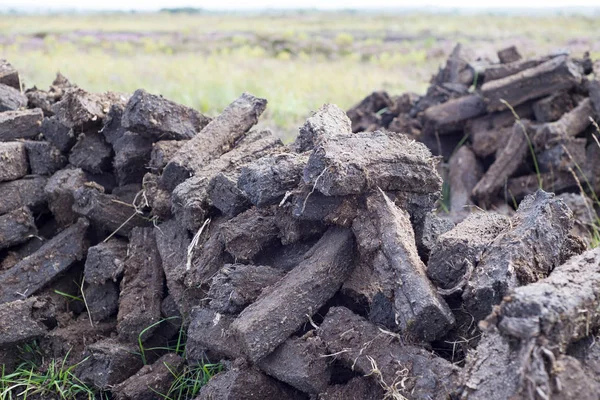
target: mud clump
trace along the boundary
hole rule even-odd
[[[424,95],[373,93],[347,113],[331,103],[321,106],[300,129],[296,141],[286,146],[273,132],[254,128],[268,102],[245,92],[214,118],[141,89],[130,95],[88,93],[59,75],[48,91],[29,89],[25,96],[12,87],[13,69],[0,77],[0,188],[0,362],[9,373],[22,361],[21,346],[40,341],[45,359],[68,359],[81,383],[118,399],[150,399],[186,383],[185,375],[212,362],[219,372],[191,397],[198,399],[443,399],[570,398],[575,393],[597,393],[600,353],[587,344],[599,333],[600,254],[584,247],[593,241],[594,208],[580,190],[596,191],[597,150],[591,144],[589,117],[597,118],[598,83],[583,66],[590,63],[563,54],[524,61],[515,47],[499,51],[500,63],[468,63],[457,46]],[[539,189],[539,178],[551,177],[546,191]]]

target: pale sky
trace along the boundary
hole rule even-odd
[[[461,8],[473,9],[480,8],[541,8],[586,7],[599,7],[600,3],[598,0],[506,0],[499,1],[463,0],[427,0],[423,1],[405,0],[264,0],[121,0],[0,0],[0,9],[14,8],[19,9],[67,9],[90,10],[155,10],[166,7],[183,7],[187,6],[213,10],[231,10],[277,8],[308,8],[331,9],[347,8],[358,9],[421,7]]]

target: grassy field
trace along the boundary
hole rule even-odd
[[[577,55],[588,49],[597,57],[600,53],[600,25],[596,18],[581,16],[526,17],[482,15],[391,15],[305,12],[267,15],[234,15],[118,14],[24,16],[0,15],[0,57],[9,59],[21,72],[27,86],[48,87],[58,70],[86,90],[129,92],[141,87],[214,115],[244,91],[268,98],[269,105],[265,124],[290,137],[309,113],[328,101],[345,108],[350,107],[371,91],[383,89],[393,94],[409,91],[424,92],[431,75],[443,62],[455,43],[460,42],[479,56],[493,58],[495,51],[504,46],[516,44],[525,56],[544,53],[558,48],[569,48]]]

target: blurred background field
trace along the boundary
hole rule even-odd
[[[26,86],[48,87],[54,78],[54,72],[59,71],[79,86],[91,91],[131,92],[141,87],[215,116],[244,90],[268,98],[269,104],[264,123],[287,137],[293,136],[306,117],[323,103],[332,102],[346,109],[374,90],[386,90],[393,95],[408,91],[423,93],[430,77],[443,62],[456,43],[460,42],[477,55],[494,59],[496,50],[515,43],[525,57],[566,48],[578,56],[589,50],[593,58],[600,58],[600,24],[596,15],[538,15],[474,13],[470,14],[406,12],[366,12],[288,11],[284,12],[228,13],[187,13],[183,12],[20,15],[0,14],[0,57],[8,59],[23,75]]]

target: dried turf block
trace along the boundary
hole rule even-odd
[[[191,308],[183,305],[189,302],[193,303],[194,300],[193,291],[186,288],[184,282],[186,271],[186,263],[187,253],[191,240],[186,229],[179,224],[174,218],[159,225],[155,231],[155,235],[157,247],[162,260],[162,267],[165,274],[167,287],[169,292],[181,313]]]
[[[381,118],[375,113],[384,108],[393,106],[393,102],[389,95],[384,91],[378,91],[370,94],[359,103],[346,112],[349,118],[352,122],[351,128],[353,132],[357,132],[370,131],[373,124],[377,125]]]
[[[473,204],[471,197],[472,191],[483,175],[483,167],[471,149],[466,146],[461,146],[449,160],[449,174],[450,198],[450,210],[458,212],[465,211],[465,207]]]
[[[230,333],[229,328],[234,319],[233,316],[221,314],[215,311],[205,308],[199,307],[195,307],[190,314],[190,324],[187,331],[186,359],[193,362],[205,360],[208,352],[213,356],[235,359],[241,356],[241,352],[239,347]]]
[[[25,141],[24,144],[27,152],[31,173],[37,175],[51,175],[65,166],[67,160],[58,149],[48,142],[38,141]]]
[[[218,182],[211,183],[221,173],[232,180],[237,181],[241,167],[245,164],[273,152],[282,145],[281,140],[270,131],[266,130],[258,132],[254,131],[250,132],[237,142],[233,149],[207,164],[197,171],[196,175],[178,186],[173,192],[173,210],[179,221],[192,231],[197,231],[203,223],[211,206],[208,189],[212,184],[215,197],[219,189]]]
[[[486,317],[491,311],[493,305],[499,304],[508,291],[520,285],[528,284],[546,276],[557,266],[572,254],[571,243],[568,236],[573,224],[572,213],[562,201],[555,199],[553,194],[538,190],[535,195],[526,197],[520,204],[516,214],[511,220],[511,227],[496,237],[483,253],[481,261],[477,264],[462,296],[465,308],[477,321]]]
[[[124,269],[124,265],[127,255],[127,242],[121,239],[113,238],[106,242],[102,242],[95,246],[89,247],[84,270],[85,281],[93,284],[100,285],[108,281],[112,281],[116,282],[118,278],[122,275]]]
[[[216,375],[200,390],[199,395],[195,400],[207,400],[220,399],[224,400],[245,399],[278,400],[284,399],[295,400],[304,399],[303,395],[295,391],[288,386],[278,381],[267,376],[254,367],[249,367],[244,366],[237,366],[226,372],[222,372]]]
[[[373,133],[361,133],[353,135],[339,135],[324,139],[311,155],[304,171],[304,182],[327,196],[336,196],[363,193],[378,187],[383,190],[422,193],[431,193],[439,191],[441,187],[441,180],[435,168],[437,162],[427,147],[403,135],[384,131],[378,131]]]
[[[446,290],[455,288],[460,289],[469,279],[475,265],[481,261],[482,255],[487,248],[499,234],[510,227],[510,218],[490,212],[473,212],[453,229],[441,235],[431,253],[427,266],[427,276],[439,287]]]
[[[254,205],[261,207],[278,203],[286,193],[296,187],[302,178],[302,172],[306,165],[308,160],[308,155],[299,155],[292,153],[281,153],[263,157],[242,167],[238,182],[238,186],[247,196]]]
[[[237,178],[239,174],[236,172],[229,175],[220,173],[213,177],[210,181],[206,191],[209,203],[220,211],[225,215],[233,217],[241,213],[250,208],[252,204],[246,195],[238,186]]]
[[[44,192],[47,197],[49,209],[53,214],[59,225],[66,226],[74,222],[78,217],[76,213],[71,209],[75,201],[75,193],[79,188],[83,187],[87,180],[84,173],[81,169],[64,169],[57,172],[47,180],[47,183],[44,188]]]
[[[272,285],[284,276],[285,272],[280,269],[273,268],[268,266],[240,264],[226,264],[212,280],[211,286],[208,295],[210,299],[210,308],[224,314],[238,314],[247,306],[256,300],[264,289]]]
[[[226,250],[229,253],[238,260],[251,260],[263,249],[277,242],[279,232],[276,223],[276,217],[270,209],[263,209],[253,208],[231,219],[222,225],[221,230]]]
[[[508,108],[501,100],[505,101],[513,107],[530,100],[545,96],[563,90],[567,90],[581,83],[581,71],[568,57],[563,55],[551,59],[532,68],[526,69],[516,74],[492,81],[486,81],[481,88],[481,93],[488,102],[487,110],[491,112]]]
[[[564,171],[562,172],[578,171],[578,167],[584,168],[586,164],[586,146],[587,140],[584,138],[566,138],[561,140],[553,146],[536,155],[539,168],[541,173]]]
[[[28,207],[23,207],[0,216],[0,249],[4,249],[27,241],[32,236],[37,235],[37,230],[33,216]]]
[[[16,180],[28,174],[29,165],[25,145],[20,142],[0,142],[0,182]]]
[[[558,141],[575,137],[586,129],[591,123],[590,118],[594,117],[594,111],[589,99],[584,99],[573,109],[565,114],[557,121],[545,124],[538,128],[533,140],[536,148],[541,149],[547,148]]]
[[[124,276],[121,282],[121,289],[119,301],[119,310],[117,320],[117,329],[120,340],[135,344],[140,340],[146,340],[156,327],[146,330],[143,335],[139,336],[143,330],[149,327],[161,318],[160,306],[163,297],[164,273],[162,269],[161,260],[157,247],[153,228],[136,228],[131,231],[128,253],[129,257],[125,263]]]
[[[101,134],[94,130],[79,135],[77,142],[71,150],[69,158],[69,162],[73,165],[94,174],[100,174],[104,171],[108,171],[111,165],[112,149]]]
[[[0,304],[33,295],[60,274],[65,271],[75,262],[84,258],[88,245],[85,237],[89,223],[82,218],[47,242],[34,254],[24,259],[8,270],[0,274],[0,281],[4,283],[0,287]]]
[[[319,337],[291,337],[281,345],[272,353],[260,361],[257,366],[267,374],[303,392],[315,395],[327,389],[331,376],[331,370],[329,362],[326,358],[326,346]]]
[[[118,139],[119,139],[124,135],[127,130],[122,125],[122,117],[124,110],[124,105],[118,103],[112,105],[107,113],[105,121],[100,133],[102,133],[107,143],[111,144],[113,147]]]
[[[161,173],[163,169],[171,159],[177,152],[185,143],[185,141],[169,140],[164,140],[153,143],[150,160],[148,167],[154,173]]]
[[[533,105],[533,109],[536,121],[544,123],[557,121],[562,116],[573,109],[575,105],[572,96],[566,91],[556,93],[537,101]]]
[[[56,103],[52,106],[52,110],[55,114],[57,119],[64,125],[78,132],[89,130],[90,128],[100,126],[102,122],[109,110],[112,103],[123,102],[125,99],[116,94],[110,93],[99,94],[89,93],[79,88],[71,88],[65,92],[60,101]]]
[[[121,202],[112,195],[108,195],[100,192],[97,188],[90,185],[85,185],[75,191],[73,195],[74,201],[72,208],[75,213],[89,218],[92,224],[97,226],[109,234],[114,233],[121,236],[127,236],[134,227],[150,226],[150,222],[139,215],[133,207]]]
[[[139,352],[139,348],[135,346],[131,346],[118,342],[113,338],[100,341],[88,346],[85,353],[87,358],[79,365],[76,371],[76,375],[84,382],[92,384],[96,387],[103,390],[107,390],[130,377],[143,366],[142,359],[137,352]]]
[[[11,111],[7,111],[0,113],[0,141],[11,141],[17,139],[30,139],[35,137],[40,133],[43,114],[41,110],[36,108],[31,110]]]
[[[23,300],[17,300],[0,305],[0,352],[4,352],[8,346],[12,347],[24,343],[29,342],[46,334],[48,329],[36,314],[40,314],[38,310],[46,306],[44,302],[35,297]]]
[[[27,97],[18,90],[10,86],[5,85],[0,83],[0,112],[11,111],[15,111],[20,109],[26,107],[28,101]]]
[[[63,153],[68,153],[76,142],[75,132],[70,128],[64,125],[55,117],[48,118],[44,118],[41,124],[40,130],[44,137]]]
[[[321,140],[335,135],[352,133],[351,122],[345,112],[335,105],[331,104],[325,104],[318,109],[312,116],[308,118],[304,125],[300,128],[299,133],[291,147],[295,152],[300,153],[313,150],[315,146],[319,144]]]
[[[412,227],[408,214],[403,210],[395,206],[385,194],[381,193],[367,198],[367,207],[370,214],[358,218],[353,227],[362,257],[369,260],[372,266],[372,271],[378,278],[371,282],[376,287],[366,287],[362,290],[366,297],[371,299],[371,315],[378,312],[378,299],[387,303],[392,315],[390,328],[397,328],[414,337],[428,341],[434,340],[447,332],[454,323],[453,315],[445,302],[437,293],[426,275],[425,266],[418,255]]]
[[[123,113],[122,122],[123,127],[132,131],[146,136],[154,141],[161,140],[183,140],[190,139],[203,129],[210,121],[210,119],[194,109],[184,106],[163,98],[164,97],[151,94],[142,89],[137,89],[128,102]]]
[[[501,64],[516,62],[522,59],[522,57],[515,46],[513,45],[498,51],[497,54]]]
[[[242,347],[243,351],[250,360],[257,361],[270,353],[281,344],[295,331],[312,315],[335,294],[352,269],[353,239],[351,232],[346,229],[334,227],[329,229],[305,257],[305,260],[274,285],[255,302],[246,308],[232,324],[230,329]]]
[[[88,284],[84,289],[87,310],[91,319],[96,322],[104,320],[117,312],[119,304],[119,285],[112,281],[108,281],[102,284]]]
[[[473,195],[480,203],[489,204],[496,195],[505,185],[508,178],[517,171],[520,165],[524,162],[529,151],[528,143],[532,130],[530,123],[526,120],[515,122],[511,136],[506,145],[499,154],[494,162],[479,181],[473,189]]]
[[[573,258],[556,268],[549,277],[532,284],[515,289],[483,324],[485,330],[483,338],[476,350],[468,357],[462,384],[462,397],[470,399],[504,399],[508,396],[525,395],[532,393],[542,394],[550,398],[566,399],[571,398],[593,399],[587,395],[598,392],[598,383],[592,368],[564,354],[570,344],[588,336],[600,325],[597,295],[600,278],[600,251],[594,249]]]
[[[0,59],[0,83],[14,88],[20,90],[21,83],[18,71],[5,59]]]
[[[495,311],[486,322],[496,324],[502,334],[525,342],[532,338],[543,337],[563,353],[571,343],[588,336],[600,326],[599,300],[597,294],[600,289],[600,251],[597,247],[571,259],[553,270],[550,276],[535,283],[514,289]]]
[[[113,163],[117,179],[118,185],[123,185],[140,182],[148,170],[147,165],[149,163],[152,150],[152,144],[151,140],[138,134],[131,132],[125,132],[122,137],[117,140],[113,145],[115,156]]]
[[[168,353],[161,357],[151,365],[146,365],[140,369],[137,373],[114,387],[112,391],[115,395],[117,400],[145,400],[155,398],[158,393],[168,393],[171,385],[175,378],[181,371],[184,365],[185,360],[176,354],[172,353]]]
[[[428,108],[423,114],[423,133],[430,135],[438,134],[442,135],[463,130],[465,123],[469,120],[486,113],[486,104],[483,98],[476,94],[467,96],[460,97]]]
[[[556,57],[561,56],[561,54],[554,54],[556,55],[545,56],[531,59],[514,61],[516,62],[489,65],[483,70],[484,79],[484,83],[508,77],[509,76],[515,75],[525,70],[536,67]]]
[[[165,167],[162,176],[162,186],[171,191],[178,185],[193,175],[199,175],[199,171],[209,162],[219,157],[224,153],[253,126],[257,123],[259,117],[266,108],[267,103],[265,99],[257,98],[248,93],[244,94],[224,109],[222,113],[205,126],[196,136],[186,142]]]
[[[8,182],[0,183],[0,193],[3,193],[0,197],[0,215],[21,207],[26,206],[32,209],[39,209],[46,201],[46,194],[43,192],[47,182],[47,178],[36,176],[31,176],[22,179]]]
[[[402,344],[394,334],[383,330],[343,307],[333,307],[329,311],[318,330],[319,337],[323,339],[330,353],[334,354],[345,366],[365,375],[370,375],[386,388],[395,387],[399,393],[409,399],[444,399],[455,387],[459,369],[447,361],[419,347]],[[401,380],[404,385],[395,385]]]

